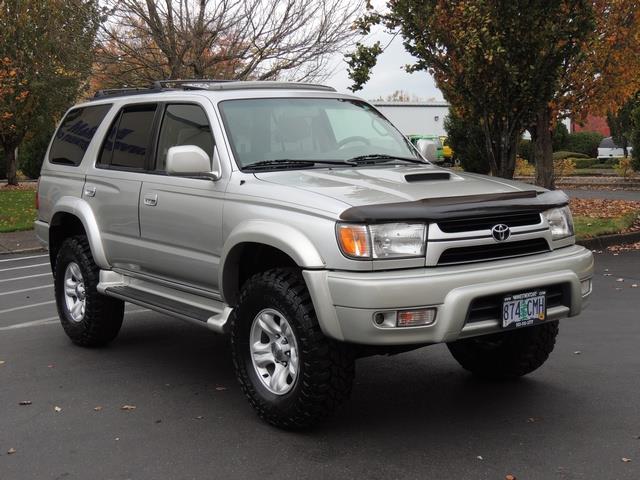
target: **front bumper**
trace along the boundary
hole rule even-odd
[[[305,270],[303,274],[311,295],[321,328],[326,335],[337,340],[369,345],[400,345],[448,342],[463,338],[501,331],[498,319],[469,323],[465,323],[471,302],[480,297],[521,292],[560,284],[564,291],[562,304],[548,308],[547,317],[549,321],[579,314],[589,291],[583,298],[580,282],[591,278],[593,270],[593,254],[583,247],[574,245],[543,254],[491,262],[443,267],[371,272],[351,272],[320,270]],[[422,307],[437,307],[435,323],[426,326],[389,328],[376,325],[373,319],[375,313],[384,310],[398,310]]]

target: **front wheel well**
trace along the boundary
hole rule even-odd
[[[222,292],[226,303],[236,307],[240,292],[245,282],[254,275],[275,268],[300,268],[292,258],[284,252],[276,248],[269,245],[258,243],[246,242],[234,246],[228,254],[224,266],[222,281]]]
[[[72,214],[64,212],[60,212],[55,214],[51,221],[49,231],[49,255],[52,268],[55,269],[55,261],[62,244],[67,238],[78,235],[87,235],[82,221],[78,217]]]

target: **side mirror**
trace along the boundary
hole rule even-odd
[[[417,140],[416,146],[421,155],[426,159],[431,162],[438,162],[437,153],[437,149],[436,144],[432,141],[424,139]]]
[[[215,181],[220,178],[220,164],[216,149],[214,147],[214,156],[213,161],[203,149],[195,145],[185,145],[181,146],[175,146],[168,149],[165,168],[169,175],[203,177],[208,178]]]

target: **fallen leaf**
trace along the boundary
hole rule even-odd
[[[582,352],[578,350],[579,351],[574,351],[575,356],[576,355],[580,355]]]
[[[624,282],[624,278],[617,278],[616,281],[619,282]]]
[[[154,423],[158,424],[163,422],[161,421],[163,420],[159,419],[157,421],[156,419]]]
[[[627,463],[631,462],[631,459],[630,458],[622,457],[622,462]]]
[[[479,460],[484,460],[482,456],[478,455],[476,458]]]
[[[104,408],[101,406],[97,406],[92,409],[95,411],[100,411]]]
[[[47,365],[47,368],[55,368],[55,365],[51,364]]]
[[[631,287],[634,288],[638,288],[638,284],[632,284]]]
[[[121,439],[119,437],[115,437],[115,441],[119,441]]]
[[[16,453],[16,449],[12,447],[13,448],[9,448],[9,451],[8,449],[7,454],[11,455],[12,454]]]
[[[121,410],[125,410],[129,411],[134,410],[137,408],[135,405],[123,405],[121,408]]]
[[[0,360],[0,365],[4,365],[6,362],[4,360]]]
[[[538,420],[534,417],[529,417],[528,419],[527,417],[527,422],[530,423],[534,423]]]
[[[19,405],[23,406],[32,405],[32,401],[26,400],[24,400],[19,402]]]
[[[54,411],[58,413],[62,411],[62,408],[58,406],[54,406]]]
[[[227,389],[226,387],[218,385],[218,386],[215,387],[215,390],[218,391],[226,391]]]
[[[505,480],[517,480],[515,476],[511,474],[508,474],[505,476]]]
[[[205,416],[198,416],[194,418],[200,420],[205,418],[203,417]]]
[[[612,274],[610,273],[605,273],[604,276],[607,277],[612,276]]]

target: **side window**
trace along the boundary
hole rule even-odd
[[[101,165],[109,164],[116,168],[121,167],[126,168],[145,169],[145,162],[150,142],[156,108],[157,104],[143,104],[125,107],[115,121],[105,139],[98,161]]]
[[[173,104],[166,107],[162,123],[158,142],[156,171],[165,171],[166,160],[168,149],[174,146],[193,145],[200,147],[212,158],[213,154],[214,143],[210,125],[207,118],[204,110],[200,106],[191,104]]]
[[[49,154],[49,163],[75,166],[79,166],[97,129],[111,107],[111,103],[92,106],[84,107],[69,111],[61,123],[55,135]]]

